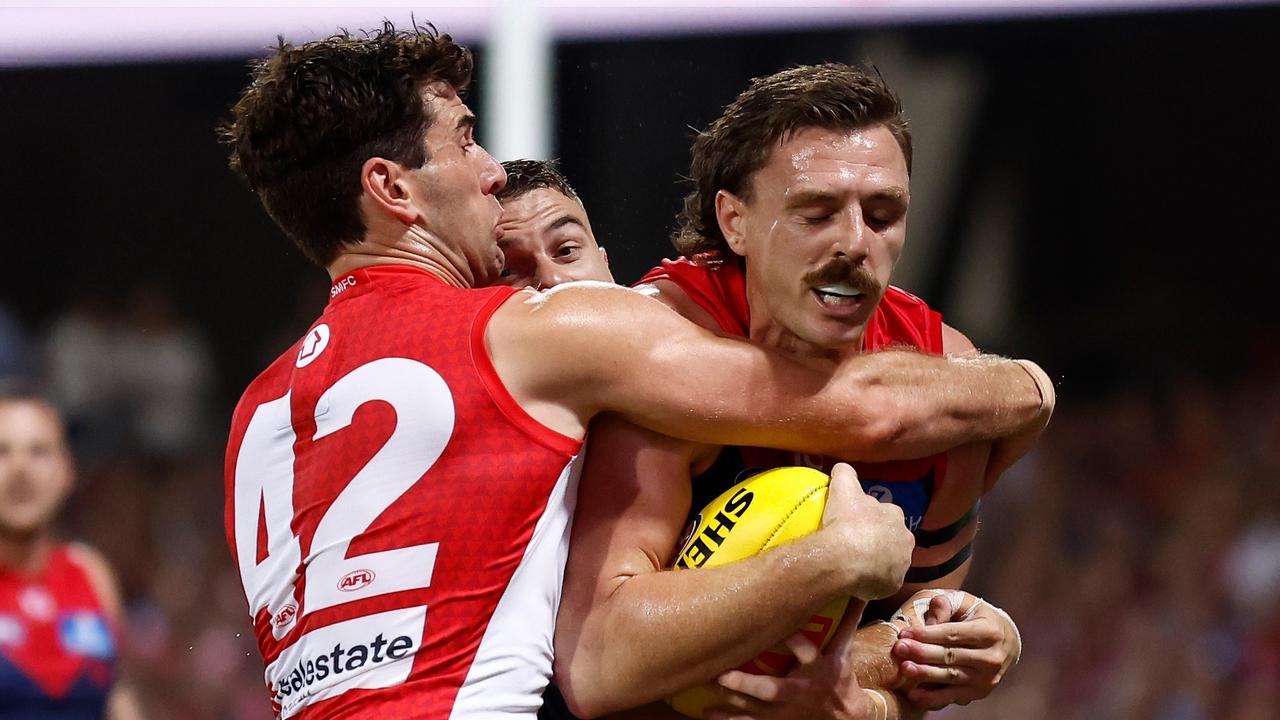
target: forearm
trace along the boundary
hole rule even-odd
[[[760,555],[720,567],[644,573],[620,580],[581,618],[572,607],[563,607],[556,637],[556,679],[571,708],[579,715],[593,716],[645,703],[712,679],[721,672],[740,665],[793,633],[828,601],[846,589],[847,581],[821,569],[834,564],[820,555],[832,552],[817,536],[808,536]]]
[[[916,720],[923,717],[926,712],[915,707],[896,690],[902,683],[899,664],[891,655],[891,650],[898,637],[899,626],[889,622],[876,622],[858,629],[855,641],[853,663],[854,672],[859,686],[869,693],[874,693],[873,703],[884,712],[876,717],[885,720]]]
[[[974,442],[1039,431],[1048,421],[1055,399],[1046,375],[1034,364],[993,357],[950,359],[903,351],[870,353],[850,359],[841,369],[841,376],[848,375],[851,395],[847,401],[875,409],[883,426],[869,434],[879,442],[859,447],[861,460],[882,461],[925,456]]]

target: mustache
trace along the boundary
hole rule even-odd
[[[861,263],[856,263],[846,257],[836,257],[816,270],[812,271],[804,276],[804,282],[809,285],[816,286],[831,284],[846,284],[870,297],[878,297],[882,289],[879,283]]]

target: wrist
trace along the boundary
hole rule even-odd
[[[862,688],[863,692],[871,702],[874,709],[872,717],[875,720],[888,720],[889,712],[889,702],[887,697],[882,690],[871,688]]]
[[[1035,387],[1039,402],[1037,416],[1046,417],[1051,414],[1056,402],[1056,392],[1050,378],[1040,366],[1032,361],[1024,359],[1016,359],[1012,361],[1019,366],[1031,380]]]

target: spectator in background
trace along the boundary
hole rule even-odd
[[[108,297],[102,292],[86,291],[79,294],[67,311],[53,323],[46,348],[46,374],[52,400],[65,414],[77,456],[83,461],[92,463],[119,449],[126,436],[126,424],[122,422],[125,396],[119,374],[123,363],[119,346],[120,322]]]
[[[77,450],[85,460],[96,462],[125,447],[138,449],[148,459],[173,460],[189,455],[209,434],[209,400],[213,374],[211,352],[201,330],[182,316],[168,288],[160,283],[146,282],[131,289],[123,315],[106,296],[87,292],[54,325],[48,344],[48,379],[53,399],[66,411]]]
[[[115,679],[116,638],[121,618],[121,602],[111,570],[101,556],[86,546],[56,540],[51,528],[55,517],[70,492],[74,473],[58,413],[47,402],[36,398],[0,397],[0,718],[77,720],[106,717],[110,720],[133,720],[141,716],[132,694]]]
[[[213,376],[209,348],[201,330],[182,317],[169,290],[162,284],[153,282],[134,287],[128,302],[127,330],[120,339],[119,352],[122,387],[127,389],[133,439],[144,454],[157,459],[177,459],[193,451],[209,434],[208,404]]]

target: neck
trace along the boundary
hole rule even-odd
[[[43,568],[52,547],[52,540],[44,533],[32,535],[17,535],[0,531],[0,565],[27,573],[37,572]]]
[[[326,268],[332,280],[336,280],[346,274],[370,266],[391,264],[406,265],[419,268],[437,277],[444,282],[458,288],[475,287],[475,279],[464,259],[459,253],[449,251],[447,246],[436,237],[418,226],[408,226],[398,236],[369,232],[359,243],[345,246],[340,254]]]

